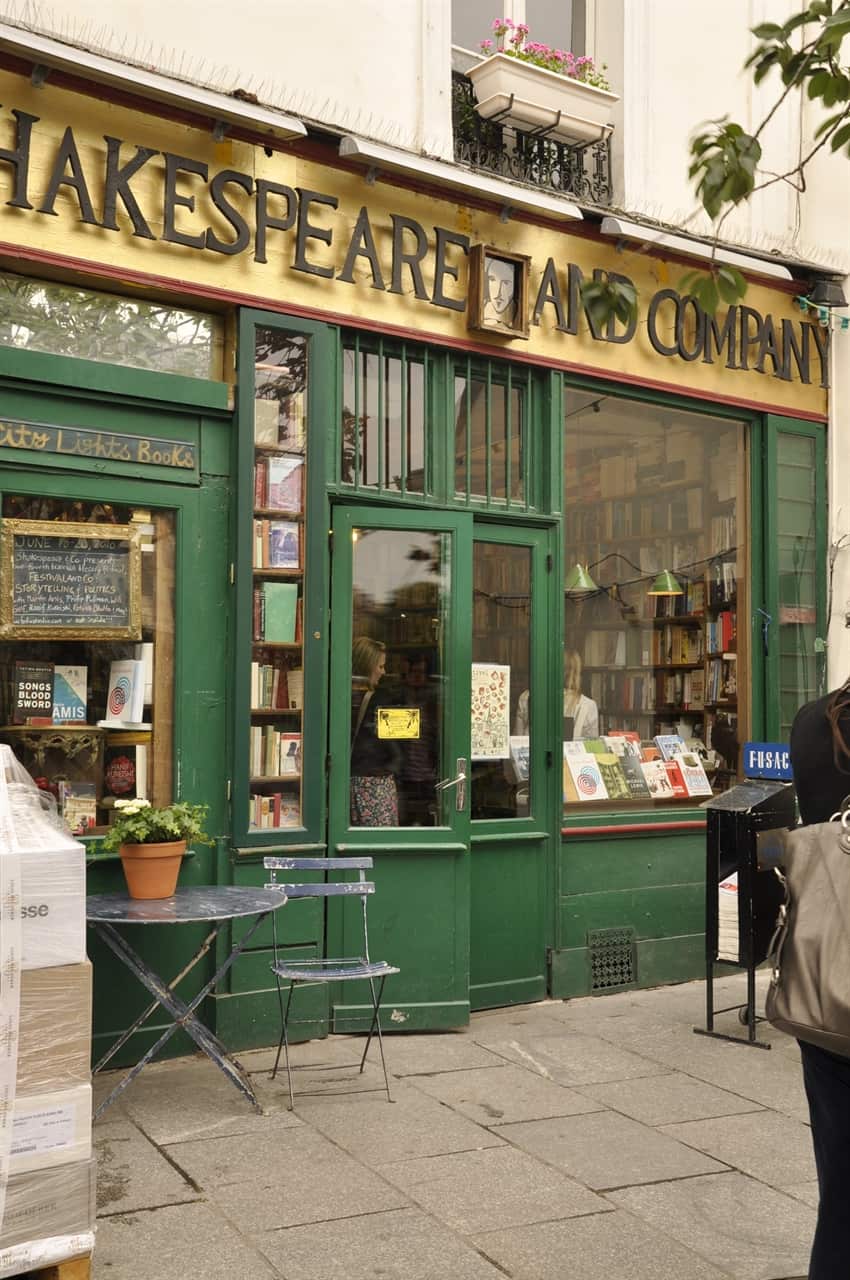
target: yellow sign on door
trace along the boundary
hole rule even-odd
[[[384,739],[418,739],[420,735],[420,708],[378,708],[377,713],[377,737]]]

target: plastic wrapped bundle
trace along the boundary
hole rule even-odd
[[[62,827],[52,795],[39,789],[7,745],[0,745],[0,767],[5,781],[7,838],[9,825],[21,859],[22,929],[22,968],[27,969],[80,963],[85,960],[85,848]]]

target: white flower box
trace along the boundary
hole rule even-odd
[[[569,143],[598,141],[611,132],[611,117],[618,95],[499,52],[467,70],[477,101],[476,111],[486,120],[499,115],[498,122],[526,132],[538,129],[554,140]]]

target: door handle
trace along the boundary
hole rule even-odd
[[[456,803],[456,811],[461,812],[465,808],[466,758],[457,758],[456,765],[457,773],[454,778],[443,780],[435,784],[435,792],[445,791],[457,786]]]

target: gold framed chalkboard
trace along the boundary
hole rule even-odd
[[[7,519],[0,526],[0,638],[59,639],[141,639],[141,553],[138,532],[133,526]]]

